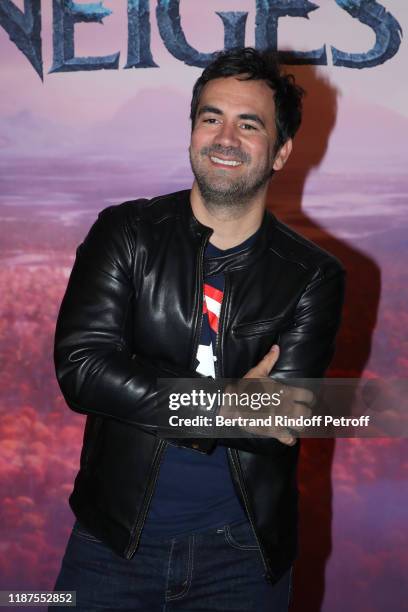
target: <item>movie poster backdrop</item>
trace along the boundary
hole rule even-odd
[[[190,130],[189,107],[192,85],[218,49],[247,45],[278,48],[285,63],[306,90],[304,121],[286,169],[273,178],[268,203],[270,210],[289,225],[339,257],[349,271],[344,320],[331,377],[408,377],[408,257],[407,150],[408,129],[407,42],[408,4],[399,0],[116,0],[88,3],[68,0],[0,0],[0,340],[1,344],[0,395],[0,589],[52,589],[73,519],[67,501],[78,466],[84,418],[68,409],[56,384],[52,359],[54,325],[77,247],[103,207],[137,197],[149,197],[189,187],[192,180],[187,151]],[[294,610],[305,612],[378,612],[404,609],[407,599],[408,540],[407,533],[407,442],[403,438],[304,440],[300,468],[301,510],[301,549],[296,567]]]

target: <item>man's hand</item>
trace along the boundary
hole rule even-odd
[[[304,404],[312,405],[314,399],[314,395],[309,389],[293,387],[276,382],[276,384],[283,393],[281,394],[282,398],[279,408],[279,414],[294,418],[302,416],[306,418],[311,415],[311,409]],[[278,345],[273,345],[269,351],[257,365],[251,368],[243,378],[246,379],[265,379],[268,383],[268,389],[270,392],[270,385],[273,381],[268,377],[278,359],[280,350]],[[285,427],[275,427],[270,434],[284,444],[292,446],[296,443],[296,439]],[[248,427],[247,431],[263,435],[267,435],[265,428],[261,431]],[[301,431],[302,427],[292,427],[291,429]]]
[[[259,379],[268,377],[268,376],[278,359],[280,350],[278,345],[273,345],[269,351],[257,365],[250,369],[247,373],[243,378],[257,378]]]

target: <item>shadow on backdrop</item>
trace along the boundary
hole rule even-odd
[[[313,66],[288,66],[287,71],[295,75],[297,81],[307,92],[304,102],[303,123],[294,142],[294,150],[285,171],[274,176],[268,198],[268,207],[284,222],[339,258],[347,270],[347,284],[342,326],[338,336],[336,352],[328,376],[359,378],[370,355],[372,334],[376,323],[381,284],[380,269],[373,259],[349,244],[331,234],[302,210],[302,201],[306,180],[310,172],[318,169],[325,156],[331,133],[336,123],[338,90]],[[325,568],[332,551],[331,525],[332,521],[332,490],[331,473],[335,447],[335,439],[307,439],[302,441],[301,458],[299,469],[300,503],[300,545],[299,556],[295,566],[294,596],[290,612],[321,612],[325,590]]]

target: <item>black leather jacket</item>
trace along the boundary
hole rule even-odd
[[[58,381],[67,403],[73,410],[87,415],[80,469],[70,501],[74,514],[91,533],[129,560],[137,548],[167,442],[157,435],[158,410],[156,384],[157,377],[196,377],[194,363],[201,330],[204,264],[226,275],[217,346],[218,377],[242,377],[277,342],[282,352],[272,374],[282,379],[322,377],[333,355],[335,336],[339,326],[344,288],[344,270],[337,260],[266,213],[256,243],[242,252],[203,263],[203,253],[211,231],[193,218],[188,190],[150,200],[137,200],[104,209],[79,248],[56,325],[55,360]],[[299,444],[289,448],[275,439],[253,438],[212,441],[184,439],[177,441],[199,452],[210,452],[215,443],[227,446],[232,478],[259,543],[267,579],[274,582],[290,567],[296,553],[297,527],[297,500],[296,469]],[[193,407],[190,416],[197,415],[200,409]]]

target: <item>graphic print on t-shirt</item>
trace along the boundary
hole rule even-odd
[[[215,350],[215,344],[223,295],[223,291],[210,283],[212,279],[208,282],[204,283],[203,314],[202,332],[196,356],[198,363],[196,370],[201,375],[215,377],[215,367],[214,363],[216,358],[214,354]]]

